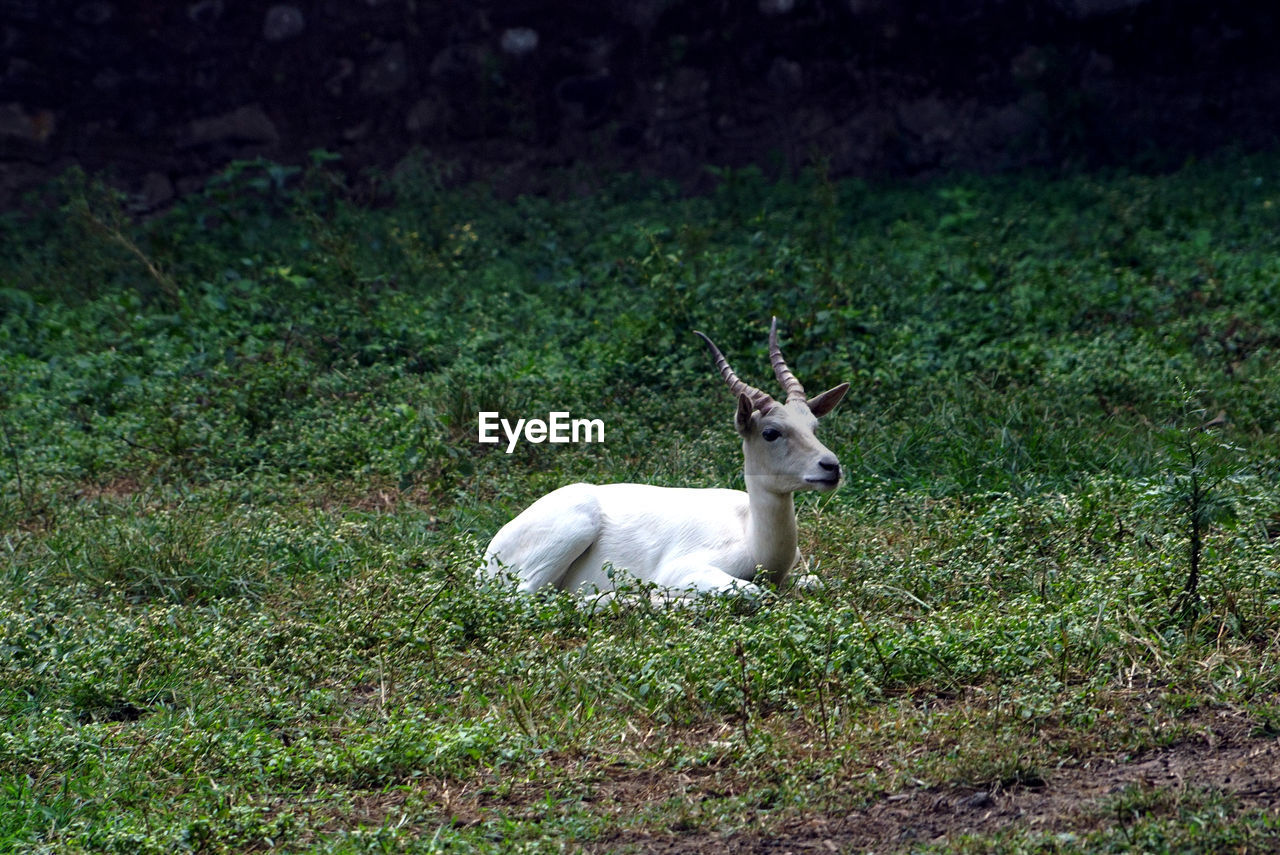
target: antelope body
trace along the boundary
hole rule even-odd
[[[735,424],[743,443],[745,490],[660,487],[633,483],[567,485],[542,497],[498,531],[486,551],[481,576],[516,575],[520,592],[532,592],[545,587],[589,593],[612,590],[611,569],[677,592],[758,594],[757,576],[779,586],[800,559],[793,493],[808,489],[827,491],[837,488],[841,475],[837,457],[816,438],[817,419],[833,410],[850,387],[846,382],[810,399],[787,367],[777,342],[777,318],[770,329],[770,362],[787,396],[783,402],[740,380],[710,338],[698,332],[711,352],[715,366],[737,400]]]

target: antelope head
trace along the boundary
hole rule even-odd
[[[844,383],[810,398],[787,365],[778,345],[777,320],[774,316],[770,329],[769,354],[774,373],[785,394],[782,402],[738,378],[721,352],[705,334],[695,331],[707,344],[719,372],[737,399],[736,427],[743,440],[744,474],[749,493],[760,490],[776,494],[787,494],[802,490],[831,491],[840,483],[841,471],[837,456],[818,440],[815,432],[819,418],[832,411],[848,391],[850,384]]]

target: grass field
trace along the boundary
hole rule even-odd
[[[594,851],[1247,852],[1280,848],[1280,157],[1224,157],[1167,175],[1028,175],[887,185],[827,181],[819,171],[776,185],[751,170],[721,172],[715,194],[690,200],[667,185],[620,177],[591,198],[497,200],[486,187],[445,190],[428,160],[349,189],[319,156],[309,170],[243,162],[163,216],[135,223],[123,199],[74,173],[0,224],[0,846],[26,852],[432,852]],[[802,547],[825,589],[779,592],[753,612],[730,600],[665,611],[638,591],[592,613],[565,596],[517,597],[473,578],[480,551],[498,527],[543,492],[575,480],[741,487],[733,402],[691,330],[711,333],[744,379],[770,389],[764,332],[776,313],[790,364],[810,389],[854,385],[821,434],[847,470],[840,491],[799,501]],[[563,410],[605,422],[603,444],[480,445],[480,410],[517,418]]]

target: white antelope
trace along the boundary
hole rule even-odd
[[[607,592],[614,588],[609,568],[684,594],[735,592],[758,597],[757,577],[777,587],[800,559],[793,492],[809,489],[829,492],[838,486],[842,472],[837,458],[814,434],[818,419],[833,410],[850,388],[845,382],[810,399],[786,364],[777,342],[777,318],[773,318],[769,340],[771,365],[787,396],[784,403],[740,380],[710,338],[696,331],[709,347],[717,369],[737,400],[735,424],[743,442],[745,492],[727,489],[673,488],[631,483],[566,485],[542,497],[498,531],[486,551],[481,576],[515,575],[522,593],[547,587],[584,593]]]

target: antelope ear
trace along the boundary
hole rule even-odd
[[[737,406],[735,418],[735,424],[738,431],[744,438],[748,434],[750,427],[752,413],[754,408],[750,398],[746,395],[739,395],[737,399]]]
[[[850,388],[849,383],[845,382],[812,398],[808,399],[807,404],[811,412],[815,418],[820,418],[830,412],[838,405]]]

